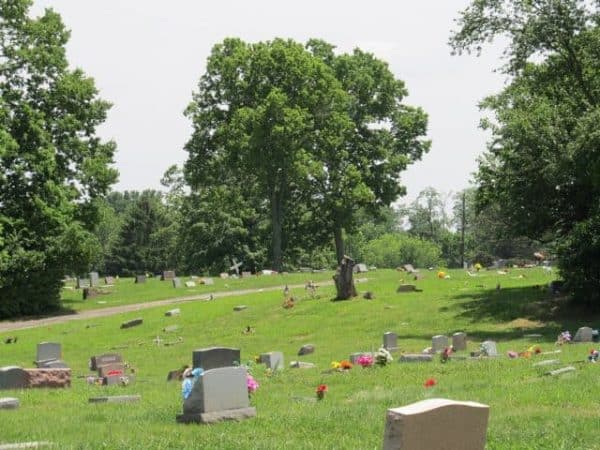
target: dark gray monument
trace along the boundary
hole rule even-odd
[[[214,347],[208,348],[194,350],[192,356],[193,364],[193,368],[201,368],[206,371],[212,369],[224,367],[235,366],[240,364],[240,349],[220,347]]]
[[[18,389],[27,388],[29,385],[29,377],[26,371],[21,368],[17,366],[8,366],[0,368],[0,389]]]

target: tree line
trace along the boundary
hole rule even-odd
[[[392,266],[401,263],[459,265],[463,262],[525,255],[535,248],[545,247],[556,255],[569,292],[575,300],[590,305],[600,304],[600,154],[597,136],[599,85],[600,4],[581,0],[476,0],[460,14],[450,44],[455,52],[481,51],[484,44],[501,35],[506,41],[506,88],[483,101],[481,107],[490,114],[481,124],[493,134],[475,177],[475,188],[461,194],[454,208],[448,208],[444,197],[431,188],[421,192],[416,201],[396,211],[390,206],[406,193],[399,175],[428,151],[426,112],[404,102],[408,92],[404,83],[395,77],[385,62],[366,52],[337,53],[332,45],[316,38],[304,44],[282,39],[253,43],[230,37],[214,46],[185,115],[192,123],[192,134],[185,146],[188,156],[183,168],[169,167],[162,180],[167,192],[110,192],[119,175],[112,166],[116,143],[99,139],[95,129],[104,122],[110,104],[100,98],[93,80],[78,69],[70,69],[64,49],[70,35],[58,14],[48,9],[39,19],[29,16],[30,0],[0,0],[0,318],[48,312],[60,306],[61,277],[100,267],[108,272],[125,274],[174,268],[186,272],[224,270],[235,257],[251,269],[268,267],[277,270],[305,266],[334,266],[346,252],[375,265]]]

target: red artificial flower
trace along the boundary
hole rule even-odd
[[[326,392],[328,391],[328,389],[327,385],[323,384],[322,384],[320,385],[319,385],[316,391],[317,393]]]
[[[534,353],[536,354],[540,354],[542,351],[540,347],[536,347]]]
[[[432,378],[430,378],[425,381],[424,386],[426,388],[432,387],[436,385],[436,380]]]

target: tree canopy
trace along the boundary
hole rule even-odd
[[[85,271],[99,251],[98,241],[91,232],[97,213],[93,200],[104,194],[117,177],[117,172],[110,167],[115,149],[114,143],[101,141],[96,135],[96,127],[104,121],[110,105],[99,98],[93,80],[78,69],[69,69],[64,49],[69,35],[57,13],[47,9],[39,19],[29,17],[30,0],[0,0],[0,244],[0,318],[24,314],[35,314],[58,308],[61,278],[67,273]]]

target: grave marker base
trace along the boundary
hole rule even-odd
[[[193,414],[181,414],[176,416],[177,423],[199,423],[208,424],[215,423],[227,420],[233,420],[237,421],[257,416],[256,415],[256,408],[252,407],[248,407],[246,408],[236,409]]]

